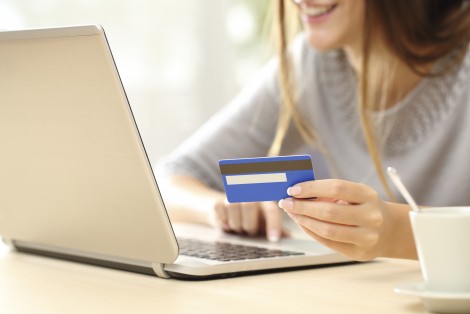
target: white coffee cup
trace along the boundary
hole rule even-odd
[[[423,209],[419,212],[414,211],[410,212],[410,217],[414,236],[426,289],[432,291],[441,292],[470,293],[470,207],[440,207],[436,208]]]

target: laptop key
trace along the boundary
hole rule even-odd
[[[279,249],[271,249],[235,244],[220,242],[214,242],[216,243],[192,239],[180,239],[179,237],[178,242],[180,250],[180,254],[188,256],[221,261],[230,261],[266,258],[274,258],[282,256],[299,255],[305,254],[301,252],[278,250]]]

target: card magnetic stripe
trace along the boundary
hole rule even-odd
[[[301,160],[282,161],[266,162],[240,163],[232,163],[228,164],[222,163],[220,165],[220,170],[222,175],[237,174],[260,173],[267,172],[283,172],[295,170],[311,170],[312,168],[311,159],[303,159]]]

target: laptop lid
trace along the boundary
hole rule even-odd
[[[0,32],[0,192],[0,233],[4,239],[12,239],[19,243],[33,243],[37,245],[122,259],[172,263],[178,255],[178,247],[151,168],[102,28],[98,26],[78,26],[73,27],[10,31]]]

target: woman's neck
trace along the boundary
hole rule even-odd
[[[394,63],[397,67],[394,67],[394,79],[390,82],[388,94],[390,99],[385,106],[387,108],[391,107],[407,96],[419,83],[423,77],[412,70],[410,67],[393,55],[388,53],[382,53],[383,57],[378,59],[382,60],[383,63],[385,59],[390,59],[390,63]],[[348,61],[355,73],[357,77],[361,77],[363,73],[362,63],[363,59],[362,47],[349,46],[344,48],[345,53]],[[373,67],[373,64],[369,64],[369,67]],[[425,68],[429,70],[429,67]]]

